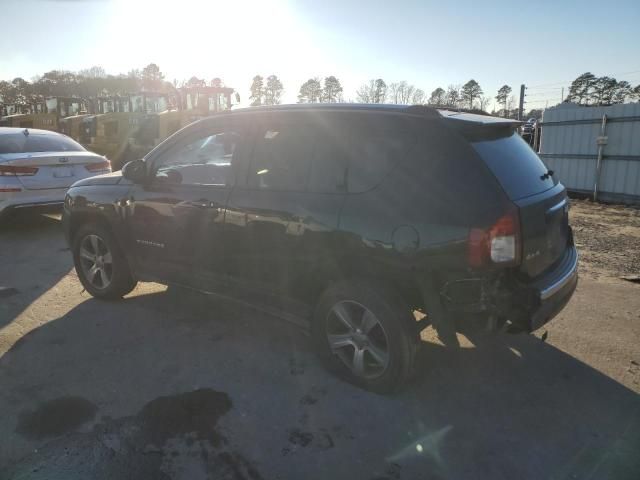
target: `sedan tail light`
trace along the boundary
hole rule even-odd
[[[501,217],[492,225],[487,229],[474,228],[470,230],[468,242],[468,262],[470,266],[475,267],[485,266],[490,264],[507,265],[517,265],[520,261],[520,253],[521,243],[519,217],[517,210],[513,209]]]
[[[111,171],[111,165],[109,160],[104,161],[87,164],[86,163],[85,167],[89,172],[106,171]]]
[[[0,176],[31,176],[35,175],[38,171],[37,167],[22,166],[10,165],[0,165]]]

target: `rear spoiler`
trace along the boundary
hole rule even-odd
[[[466,126],[487,127],[493,128],[498,127],[515,129],[526,122],[507,118],[492,116],[482,110],[474,109],[459,109],[451,110],[450,107],[443,107],[423,105],[414,105],[406,108],[407,113],[410,113],[435,118],[440,118],[448,120],[454,120],[456,124],[465,124]]]
[[[488,140],[494,140],[500,138],[511,136],[517,128],[521,126],[524,122],[516,120],[486,115],[482,115],[444,110],[439,110],[441,117],[445,119],[445,124],[459,132],[470,142]]]
[[[516,128],[524,123],[524,122],[512,119],[472,113],[447,110],[438,110],[438,113],[444,118],[448,120],[453,120],[477,126],[498,127],[507,127]]]

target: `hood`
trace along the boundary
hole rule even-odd
[[[99,185],[114,185],[119,184],[122,179],[122,175],[121,171],[114,172],[95,176],[80,180],[74,183],[70,188],[79,187]]]

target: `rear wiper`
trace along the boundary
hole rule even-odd
[[[548,170],[545,174],[541,175],[540,178],[541,180],[545,180],[552,177],[554,173],[554,171],[552,170]]]

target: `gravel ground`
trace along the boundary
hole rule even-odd
[[[461,349],[444,348],[429,329],[422,338],[414,381],[395,396],[378,396],[355,388],[326,373],[315,359],[308,336],[299,328],[248,307],[178,291],[154,283],[141,284],[121,302],[102,302],[87,296],[76,277],[57,217],[37,216],[14,219],[0,233],[0,309],[0,480],[161,479],[354,479],[377,480],[436,479],[639,479],[640,469],[640,285],[618,279],[618,275],[638,272],[638,217],[635,210],[575,202],[571,214],[582,255],[581,280],[573,299],[559,316],[533,335],[480,334],[460,338]]]

